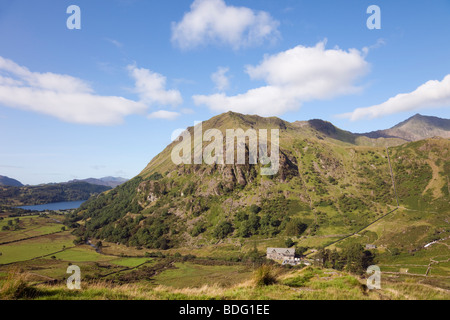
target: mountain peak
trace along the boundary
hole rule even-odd
[[[432,116],[426,116],[418,113],[411,117],[389,129],[372,132],[364,135],[372,138],[385,137],[385,138],[392,137],[400,138],[407,141],[413,141],[425,139],[437,136],[445,138],[450,138],[450,120]]]
[[[272,128],[285,129],[291,124],[277,117],[263,117],[256,115],[243,114],[231,111],[229,111],[218,115],[204,122],[204,128],[206,129],[210,128],[225,129],[235,129],[240,128],[245,129],[252,128],[256,129],[261,128],[265,128],[270,129]]]

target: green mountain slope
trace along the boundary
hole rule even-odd
[[[97,238],[126,245],[165,249],[170,247],[207,245],[230,241],[294,238],[311,246],[325,245],[342,236],[354,233],[397,207],[387,155],[386,145],[391,157],[401,207],[413,210],[424,210],[436,212],[434,219],[441,221],[449,212],[450,139],[431,139],[404,144],[397,138],[371,138],[344,131],[327,122],[316,120],[290,123],[277,118],[265,118],[228,112],[203,122],[203,132],[213,127],[224,132],[229,128],[280,129],[280,169],[275,176],[261,176],[261,165],[175,165],[171,160],[170,154],[176,143],[171,144],[150,162],[137,177],[87,202],[74,214],[68,217],[67,223],[73,225],[80,223],[76,232],[80,236]],[[425,229],[423,239],[437,230]]]

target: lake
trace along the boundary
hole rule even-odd
[[[24,210],[43,211],[51,211],[62,210],[75,209],[80,208],[81,204],[85,202],[85,200],[81,201],[61,202],[55,203],[51,203],[39,205],[25,206],[21,206],[16,208],[26,209]]]

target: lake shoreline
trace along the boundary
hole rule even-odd
[[[70,210],[77,209],[87,200],[78,200],[80,201],[75,201],[59,202],[36,205],[32,205],[20,206],[15,207],[15,208],[30,211],[37,211],[41,212],[46,211]]]

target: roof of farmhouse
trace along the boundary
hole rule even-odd
[[[293,248],[267,248],[267,254],[272,254],[274,253],[279,254],[294,255],[295,253],[295,249]]]

